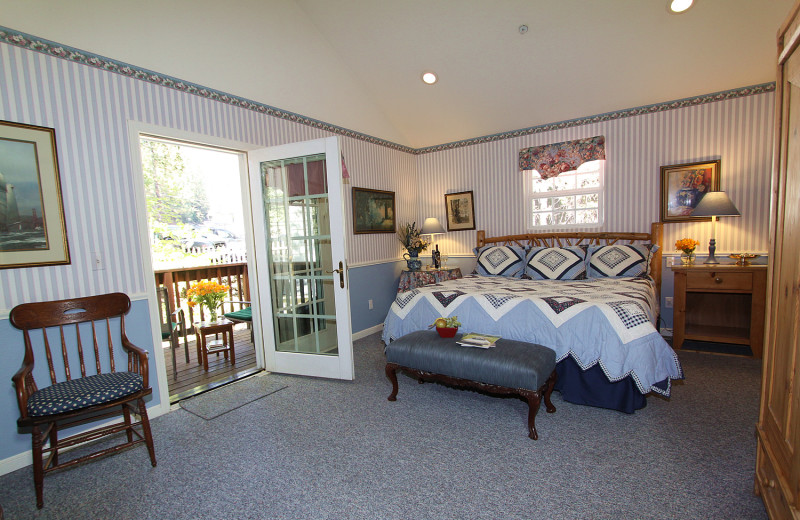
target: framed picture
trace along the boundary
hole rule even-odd
[[[69,264],[70,260],[62,199],[54,129],[4,121],[0,121],[0,268],[15,268],[65,264]]]
[[[448,231],[468,230],[472,230],[476,229],[474,210],[473,192],[470,191],[455,193],[445,194],[445,198],[447,225]]]
[[[719,191],[720,183],[720,160],[681,164],[661,167],[661,222],[709,221],[711,217],[692,217],[691,213],[705,193],[712,191]]]
[[[395,210],[395,192],[352,187],[353,225],[355,234],[378,233],[395,233],[396,229]]]

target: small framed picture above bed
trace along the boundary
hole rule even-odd
[[[448,231],[469,230],[476,230],[474,207],[473,191],[467,191],[455,193],[445,194],[445,198],[447,225]]]
[[[396,229],[395,214],[395,192],[353,187],[352,192],[353,222],[354,234],[379,233],[395,233]]]
[[[661,222],[709,221],[711,217],[692,217],[691,213],[705,194],[710,191],[719,191],[720,183],[720,160],[702,162],[688,163],[661,167]]]

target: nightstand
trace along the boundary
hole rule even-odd
[[[767,265],[750,265],[720,264],[714,265],[700,264],[695,265],[671,265],[674,276],[674,295],[673,348],[680,349],[685,339],[704,341],[749,345],[755,358],[762,356],[765,321],[765,306]]]
[[[402,271],[399,283],[398,292],[403,292],[427,285],[453,279],[462,278],[462,272],[457,266],[453,268],[427,269],[414,271],[406,270]]]

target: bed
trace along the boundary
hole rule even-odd
[[[658,332],[661,273],[661,251],[662,223],[653,223],[650,233],[553,233],[514,235],[487,238],[483,231],[478,231],[477,274],[398,293],[384,322],[383,339],[386,343],[412,332],[426,329],[439,316],[458,316],[463,332],[479,332],[542,345],[556,351],[558,381],[556,387],[565,401],[631,413],[646,406],[648,394],[670,397],[671,380],[683,379],[683,372],[676,354]]]

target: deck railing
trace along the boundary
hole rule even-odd
[[[154,274],[157,287],[162,285],[166,287],[171,309],[183,308],[187,318],[187,327],[191,328],[193,323],[205,319],[203,306],[189,307],[185,295],[187,290],[196,283],[205,279],[215,279],[219,282],[229,286],[228,301],[250,301],[248,270],[246,261],[237,263],[220,264],[196,267],[156,270]],[[222,313],[235,311],[249,306],[248,304],[236,303],[223,303],[221,311]]]

